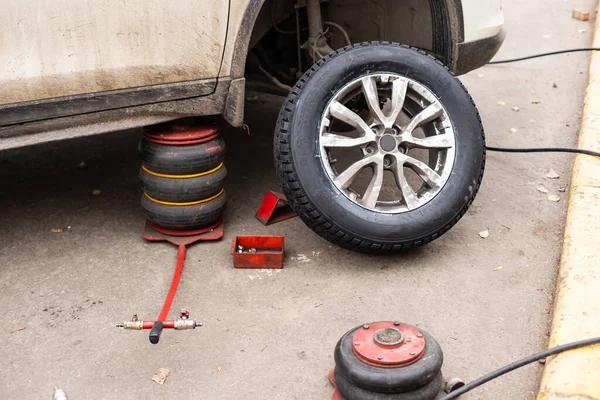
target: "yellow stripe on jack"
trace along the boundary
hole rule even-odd
[[[204,172],[196,174],[184,175],[173,175],[163,174],[152,171],[148,169],[144,166],[142,164],[142,169],[149,174],[155,176],[165,178],[180,179],[193,178],[207,175],[215,172],[221,168],[222,166],[223,168],[223,162],[218,165],[218,166],[211,170]]]
[[[156,203],[165,205],[176,206],[186,206],[195,205],[210,201],[217,198],[218,197],[224,192],[224,189],[221,189],[221,191],[212,197],[196,201],[190,202],[185,202],[181,203],[175,202],[171,202],[161,201],[153,198],[146,193],[144,191],[144,195],[150,200]]]

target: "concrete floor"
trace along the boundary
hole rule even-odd
[[[62,387],[73,398],[151,398],[194,397],[206,399],[328,399],[332,391],[325,378],[333,363],[333,347],[344,332],[367,321],[397,319],[418,325],[436,337],[445,351],[444,375],[471,380],[500,366],[545,348],[564,218],[566,194],[557,190],[568,185],[571,156],[489,154],[483,186],[474,204],[462,221],[442,238],[410,254],[384,257],[355,254],[332,246],[295,219],[265,228],[252,217],[265,191],[276,188],[271,152],[272,131],[281,99],[262,96],[246,105],[250,137],[240,130],[226,130],[229,204],[225,239],[215,244],[198,244],[189,248],[183,278],[173,308],[187,307],[205,326],[195,331],[165,332],[158,346],[149,345],[146,333],[118,330],[113,325],[135,314],[150,320],[157,315],[172,274],[176,251],[172,245],[144,242],[140,236],[143,224],[137,179],[139,162],[135,157],[139,132],[129,131],[3,152],[0,156],[0,299],[6,320],[0,332],[0,398],[50,398],[54,386]],[[588,54],[578,53],[484,68],[462,77],[481,110],[489,146],[572,146],[575,142],[587,73]],[[571,8],[593,9],[594,1],[510,1],[505,2],[508,36],[498,59],[589,44],[593,24],[570,19]],[[233,270],[229,252],[232,236],[242,234],[285,234],[287,261],[282,271]],[[467,399],[534,399],[543,365],[536,363],[475,390]],[[158,367],[170,368],[171,374],[163,387],[150,380]],[[540,184],[562,199],[556,204],[536,189]],[[544,176],[551,167],[561,176],[551,181]],[[490,237],[482,240],[477,233],[487,229]],[[87,168],[76,168],[84,160]]]

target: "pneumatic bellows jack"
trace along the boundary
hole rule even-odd
[[[163,329],[186,330],[202,326],[200,322],[189,319],[189,312],[183,308],[178,319],[174,320],[167,319],[182,273],[187,246],[200,241],[220,240],[224,236],[223,215],[227,200],[223,185],[227,173],[223,162],[225,153],[225,144],[215,124],[193,118],[173,122],[155,125],[145,128],[138,150],[143,163],[139,175],[143,192],[141,202],[147,220],[142,237],[149,241],[167,241],[178,246],[177,260],[171,284],[159,315],[156,320],[138,320],[136,315],[132,320],[117,324],[117,327],[130,330],[150,330],[149,339],[152,344],[158,343]]]
[[[383,321],[361,325],[349,331],[340,339],[335,348],[335,368],[329,372],[329,380],[336,388],[331,400],[434,400],[442,390],[443,381],[441,369],[443,361],[442,349],[434,338],[419,328],[400,322]]]
[[[226,194],[223,186],[227,173],[224,163],[225,151],[225,143],[216,126],[206,122],[197,122],[194,118],[146,127],[138,149],[143,162],[139,175],[143,192],[141,201],[147,220],[155,227],[178,232],[182,234],[209,226],[220,221],[227,202]]]

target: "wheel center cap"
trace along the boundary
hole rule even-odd
[[[391,135],[387,134],[382,136],[379,142],[380,148],[384,151],[389,152],[393,151],[396,147],[396,139]]]

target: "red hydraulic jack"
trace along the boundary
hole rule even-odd
[[[173,277],[170,287],[159,315],[156,320],[137,320],[137,316],[134,316],[133,320],[123,322],[115,326],[125,329],[136,330],[150,329],[149,339],[152,344],[158,343],[163,329],[173,329],[177,330],[194,329],[202,325],[202,323],[189,319],[189,312],[184,309],[181,310],[179,319],[175,320],[166,320],[168,314],[179,283],[185,258],[186,246],[199,241],[210,241],[222,239],[224,232],[223,221],[199,230],[191,231],[174,231],[161,228],[147,221],[142,235],[145,240],[152,241],[167,241],[178,246],[177,260]]]

